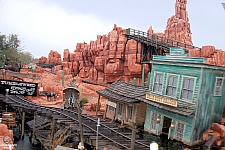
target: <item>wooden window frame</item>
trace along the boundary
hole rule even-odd
[[[108,110],[109,112],[113,112],[115,108],[109,105],[108,106]]]
[[[176,124],[176,128],[175,137],[177,140],[181,140],[182,141],[184,137],[185,131],[186,126],[185,123],[181,122],[177,122]],[[180,129],[183,131],[178,133],[179,128],[180,130],[179,124],[183,125],[183,129]],[[178,135],[179,133],[179,137]],[[181,135],[181,136],[180,137],[180,135]]]
[[[167,80],[166,94],[167,95],[172,97],[176,97],[177,96],[177,92],[179,80],[179,76],[177,75],[169,74]],[[177,80],[176,86],[170,85],[169,84],[169,79],[170,77],[174,77],[178,79]],[[169,95],[168,93],[168,89],[169,87],[176,88],[175,95]],[[173,81],[174,83],[174,78]]]
[[[153,92],[158,93],[162,93],[163,92],[164,80],[164,73],[159,72],[155,72],[154,75],[154,80],[153,78],[154,83],[153,81],[153,86],[152,89],[153,87]],[[162,77],[162,83],[156,82],[156,79],[157,75],[161,75]],[[158,87],[157,91],[155,88],[156,83],[157,84],[159,85],[157,86],[161,85],[161,92]],[[160,79],[159,78],[159,80],[160,80]]]
[[[216,79],[214,89],[214,96],[222,96],[222,93],[221,95],[222,91],[223,84],[224,78],[222,77],[216,77]],[[219,78],[220,79],[223,81],[221,81],[221,85],[220,86],[217,86],[217,82]],[[219,92],[221,93],[217,94],[217,88],[219,87],[220,88]]]
[[[125,106],[122,103],[118,103],[118,109],[117,110],[118,112],[117,113],[118,113],[118,116],[122,116],[123,113],[123,107]],[[120,108],[121,108],[121,111],[120,111]],[[120,106],[122,106],[120,107]]]
[[[156,131],[157,119],[156,121],[158,114],[159,113],[152,111],[151,113],[150,126],[150,130],[152,131]]]
[[[128,106],[128,120],[131,121],[132,121],[133,115],[133,110],[134,110],[133,106]],[[131,108],[131,113],[130,111]]]
[[[183,76],[182,81],[182,85],[180,91],[181,89],[180,99],[183,100],[189,101],[193,102],[193,100],[195,89],[196,81],[196,77],[193,77]],[[190,89],[184,89],[184,85],[185,79],[188,79],[189,81],[188,85],[189,83],[188,87],[190,84],[190,79],[193,79],[193,86],[192,90]],[[183,91],[185,90],[189,92],[192,91],[192,94],[191,99],[185,98],[183,96]]]

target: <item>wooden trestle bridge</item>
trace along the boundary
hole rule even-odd
[[[201,54],[201,48],[190,45],[172,40],[165,37],[159,36],[158,36],[155,34],[149,34],[146,32],[141,31],[130,28],[129,28],[127,29],[126,30],[126,35],[128,39],[132,39],[143,44],[144,44],[144,48],[142,50],[141,62],[139,63],[146,63],[151,60],[153,55],[164,55],[167,53],[169,53],[170,48],[173,47],[182,48],[186,49],[186,53],[188,53],[187,49],[188,50],[194,49],[199,50],[200,50],[200,56]]]
[[[65,142],[67,138],[72,137],[79,137],[80,135],[78,116],[77,112],[72,110],[41,106],[28,100],[24,96],[8,95],[0,95],[0,100],[4,103],[10,106],[18,111],[22,119],[22,127],[24,122],[25,113],[34,115],[34,119],[27,124],[32,128],[32,141],[33,143],[35,138],[40,141],[43,146],[46,150],[54,149],[57,145],[61,145]],[[100,126],[98,130],[98,149],[102,149],[106,147],[111,150],[131,149],[131,138],[132,134],[131,131],[121,130],[116,124],[112,124],[105,121],[101,121]],[[82,115],[83,137],[85,143],[86,143],[94,149],[96,148],[97,118],[85,115]],[[135,139],[134,149],[149,150],[149,142],[145,140],[141,139]]]

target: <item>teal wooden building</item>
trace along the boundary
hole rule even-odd
[[[149,91],[145,96],[141,98],[147,104],[146,115],[144,126],[145,131],[158,135],[163,134],[168,135],[168,139],[174,139],[180,141],[188,145],[195,145],[202,141],[202,136],[205,131],[210,128],[212,123],[219,123],[221,122],[224,105],[225,94],[225,67],[214,66],[212,65],[207,65],[205,58],[189,58],[184,49],[176,48],[171,48],[170,53],[164,56],[154,56],[152,62],[151,60],[152,66],[151,76],[149,82]]]

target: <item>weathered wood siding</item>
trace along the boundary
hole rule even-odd
[[[153,67],[151,75],[150,88],[149,86],[150,91],[153,91],[154,83],[154,76],[156,72],[159,72],[164,73],[163,87],[162,92],[160,95],[166,95],[166,88],[168,80],[168,76],[171,74],[176,75],[178,75],[178,80],[177,93],[176,98],[180,99],[181,94],[182,82],[183,77],[193,77],[197,80],[195,80],[195,84],[193,96],[193,101],[196,102],[198,101],[199,80],[201,73],[201,69],[195,67],[187,66],[169,65],[153,64]]]
[[[161,114],[161,120],[163,120],[164,115],[165,116],[171,119],[172,119],[175,124],[175,128],[170,131],[171,133],[170,137],[173,139],[175,139],[176,135],[176,129],[177,131],[176,124],[177,122],[181,122],[184,123],[185,126],[184,131],[183,142],[189,143],[191,142],[191,138],[192,132],[191,134],[192,128],[193,117],[187,117],[183,116],[173,113],[162,110],[150,105],[147,105],[146,115],[144,127],[144,130],[148,132],[152,132],[150,131],[151,113],[152,111],[157,112],[160,116]],[[161,121],[158,125],[157,123],[157,130],[159,130],[155,133],[160,133],[163,125],[163,121]]]
[[[223,79],[222,95],[220,96],[214,96],[214,91],[215,87],[216,77],[225,77],[225,72],[214,69],[207,69],[205,68],[201,70],[203,70],[201,80],[202,78],[201,84],[199,90],[199,100],[197,108],[196,116],[196,120],[194,123],[194,127],[192,132],[195,133],[192,137],[192,141],[197,141],[202,139],[202,135],[205,131],[211,127],[211,124],[215,122],[220,123],[221,121],[223,111],[225,95],[224,96],[225,90],[225,82]]]
[[[150,131],[150,124],[151,114],[151,110],[148,104],[147,106],[146,113],[144,127],[145,132],[146,131]]]
[[[139,103],[141,104],[137,104],[136,120],[136,123],[138,127],[141,126],[143,126],[145,121],[146,112],[147,104],[143,102]]]

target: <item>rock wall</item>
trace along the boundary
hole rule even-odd
[[[140,63],[141,59],[141,53],[142,45],[133,40],[127,40],[127,37],[124,35],[125,31],[120,27],[114,26],[113,30],[106,35],[97,35],[97,41],[90,41],[90,44],[84,43],[77,43],[76,50],[72,53],[67,49],[64,50],[63,61],[62,65],[64,68],[65,75],[70,74],[74,76],[78,76],[81,78],[90,82],[94,82],[100,84],[108,84],[120,79],[127,82],[132,82],[134,77],[137,78],[137,84],[141,84],[141,77],[142,67],[146,68],[145,69],[145,74],[146,78],[149,71],[150,67],[146,65]],[[52,69],[56,72],[60,72],[60,68],[61,67],[57,66]]]
[[[49,54],[48,53],[48,58],[47,58],[44,56],[40,57],[38,61],[38,63],[43,63],[50,64],[55,63],[53,64],[60,63],[62,62],[61,57],[61,53],[60,55],[57,51],[51,50]]]

